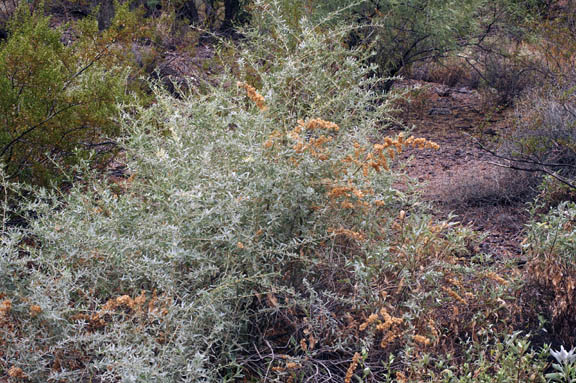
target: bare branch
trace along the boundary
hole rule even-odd
[[[576,185],[560,175],[545,168],[525,168],[509,164],[508,165],[495,162],[487,162],[490,164],[501,167],[516,170],[530,172],[539,172],[544,173],[551,176],[560,182],[572,188],[576,189]]]

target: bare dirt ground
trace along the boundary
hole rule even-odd
[[[486,235],[481,245],[481,251],[502,258],[518,257],[521,253],[520,244],[523,226],[527,219],[526,200],[531,192],[529,176],[498,167],[488,163],[494,160],[490,154],[480,148],[473,137],[480,134],[491,139],[499,139],[509,131],[507,116],[511,114],[512,110],[490,113],[482,95],[469,88],[451,88],[444,85],[413,80],[403,80],[397,86],[401,88],[417,89],[417,95],[409,105],[405,105],[400,118],[413,128],[412,135],[436,141],[440,146],[440,150],[408,150],[403,155],[404,159],[410,159],[406,168],[406,175],[421,182],[422,197],[432,205],[434,215],[444,219],[451,213],[456,214],[459,221]]]

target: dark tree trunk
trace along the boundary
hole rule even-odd
[[[386,73],[382,74],[386,79],[383,85],[383,89],[382,89],[384,93],[389,93],[396,81],[393,77],[397,76],[400,72],[402,70],[402,66],[397,65],[387,71]]]
[[[100,6],[98,17],[98,26],[99,30],[103,30],[108,28],[111,24],[111,22],[115,14],[114,4],[114,0],[104,0],[97,2]]]
[[[183,18],[187,18],[192,24],[196,24],[199,20],[199,16],[197,8],[194,0],[187,0],[182,6],[179,10],[178,15],[179,17]]]
[[[225,10],[225,15],[223,23],[220,28],[221,31],[226,33],[231,31],[233,27],[234,22],[239,14],[240,10],[240,0],[224,0]]]
[[[206,24],[211,30],[214,26],[216,21],[216,10],[214,4],[214,0],[204,0],[205,7],[206,11]]]

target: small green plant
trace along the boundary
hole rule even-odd
[[[469,341],[470,347],[465,351],[463,363],[455,363],[449,360],[442,360],[435,363],[436,379],[430,380],[445,383],[501,383],[524,382],[542,383],[546,381],[543,375],[546,365],[546,348],[540,351],[534,350],[530,343],[529,338],[517,332],[510,335],[498,337],[494,344],[489,341],[474,343]]]
[[[546,378],[547,378],[549,382],[570,383],[576,382],[576,355],[575,353],[576,349],[571,349],[570,351],[566,351],[562,345],[561,349],[557,351],[551,350],[550,354],[556,359],[557,363],[552,364],[552,368],[556,371],[551,373],[546,374]]]

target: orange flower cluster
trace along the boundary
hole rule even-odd
[[[268,149],[272,148],[276,140],[280,139],[283,135],[279,130],[275,130],[274,132],[269,135],[268,139],[264,142],[263,146],[267,149]]]
[[[372,205],[364,200],[366,196],[375,194],[373,189],[360,189],[356,187],[349,181],[347,186],[335,185],[329,186],[329,188],[326,194],[333,203],[338,203],[340,207],[344,209],[364,208],[368,208]],[[383,206],[386,204],[382,201],[375,201],[374,206]],[[330,181],[326,183],[330,185]]]
[[[399,383],[407,383],[408,381],[407,377],[406,376],[402,371],[398,371],[397,373],[396,371],[396,379],[398,382]]]
[[[328,228],[328,232],[334,234],[335,236],[339,236],[340,235],[345,237],[351,239],[358,241],[362,241],[365,240],[365,236],[362,233],[353,231],[348,229],[340,228],[336,229],[332,228]]]
[[[445,291],[445,292],[456,300],[463,304],[467,304],[468,302],[457,293],[453,290],[450,288],[444,287],[443,285],[442,290]]]
[[[12,301],[8,299],[5,300],[1,302],[0,303],[0,321],[2,321],[6,319],[12,308]]]
[[[332,122],[321,119],[315,118],[317,119],[312,119],[305,122],[302,120],[298,120],[298,126],[303,128],[307,130],[324,130],[336,132],[340,129],[338,125]]]
[[[424,336],[420,335],[413,335],[412,339],[417,343],[423,346],[427,346],[431,344],[431,343],[430,339]]]
[[[378,314],[375,313],[370,315],[366,321],[359,325],[359,330],[363,331],[374,323],[377,323],[376,327],[376,331],[385,333],[381,341],[380,345],[383,349],[402,334],[400,326],[403,322],[403,318],[394,317],[389,314],[385,308],[381,308]]]
[[[352,378],[354,373],[357,368],[361,356],[357,351],[353,356],[351,363],[347,370],[344,382],[347,383],[351,383]]]
[[[386,308],[381,308],[380,313],[384,321],[376,326],[377,331],[387,332],[382,339],[380,344],[381,348],[385,348],[389,344],[401,335],[401,330],[399,326],[403,323],[403,319],[401,318],[394,317],[387,313]]]
[[[71,317],[71,320],[78,321],[86,321],[88,325],[91,329],[100,329],[105,327],[107,323],[106,322],[98,313],[96,314],[76,314]]]
[[[297,126],[288,133],[288,137],[296,142],[293,147],[293,150],[297,153],[309,152],[313,156],[321,160],[328,160],[329,156],[326,151],[325,144],[332,142],[333,138],[330,136],[322,135],[315,137],[310,137],[305,139],[300,135],[305,131],[324,130],[330,132],[336,132],[340,129],[338,125],[334,123],[320,119],[313,119],[306,122],[299,120]],[[265,146],[271,146],[270,140],[265,143]]]
[[[318,340],[314,337],[310,328],[306,328],[303,332],[305,336],[309,336],[306,343],[306,338],[302,338],[300,342],[301,349],[305,351],[314,349]]]
[[[12,302],[10,299],[6,299],[0,302],[0,328],[5,327],[9,329],[13,329],[13,325],[14,324],[9,321],[9,315],[12,309]],[[0,300],[3,296],[4,295],[0,293]],[[0,338],[0,346],[2,345],[2,341]]]
[[[508,281],[497,274],[493,272],[489,272],[485,274],[485,277],[494,281],[502,285],[508,285],[509,283]]]
[[[374,313],[375,314],[371,314],[366,321],[361,324],[360,323],[359,330],[362,331],[363,331],[373,323],[375,323],[379,318],[378,314]]]
[[[107,325],[105,318],[106,314],[114,313],[117,309],[122,308],[128,309],[131,313],[139,315],[148,314],[165,316],[168,312],[165,306],[157,309],[158,298],[155,291],[150,299],[147,298],[145,291],[142,291],[140,295],[135,298],[132,298],[128,295],[123,295],[119,297],[108,300],[102,307],[100,311],[94,314],[77,314],[71,317],[72,320],[86,320],[90,326],[94,328],[103,328]]]
[[[283,372],[291,370],[297,370],[302,368],[302,364],[297,362],[292,361],[288,361],[288,360],[292,360],[290,355],[281,354],[277,356],[281,359],[287,360],[284,366],[275,366],[271,368],[272,371],[279,372]],[[290,377],[289,380],[290,382]]]
[[[349,182],[348,186],[335,186],[330,189],[327,194],[331,199],[335,199],[341,197],[351,198],[353,196],[358,199],[362,199],[367,195],[373,194],[373,190],[368,189],[366,190],[359,189],[354,186]]]
[[[124,295],[107,301],[102,308],[101,313],[109,312],[113,312],[118,308],[122,306],[127,307],[135,311],[142,311],[143,306],[146,301],[146,295],[143,290],[140,295],[133,300],[129,295]]]
[[[31,305],[30,310],[30,316],[34,318],[39,315],[42,311],[42,308],[38,305]]]
[[[257,90],[252,86],[246,83],[242,82],[237,82],[237,86],[241,88],[244,88],[249,99],[251,99],[256,105],[259,109],[263,111],[267,109],[267,107],[265,104],[265,100],[263,96],[257,92]]]
[[[457,279],[451,278],[447,278],[447,281],[453,285],[454,286],[461,289],[463,288],[463,286],[462,282]]]
[[[352,194],[350,192],[355,188],[352,186],[335,186],[327,193],[328,195],[331,199],[335,199],[343,196],[349,198],[350,198]]]
[[[405,138],[401,132],[396,139],[386,137],[383,143],[374,145],[372,151],[369,151],[356,142],[354,154],[346,157],[343,161],[354,165],[361,169],[366,178],[369,174],[370,169],[374,169],[377,173],[383,169],[389,171],[388,159],[394,159],[396,154],[402,152],[403,147],[410,146],[421,149],[440,149],[439,145],[424,138],[417,138],[413,136]]]
[[[430,331],[435,338],[438,338],[440,334],[439,333],[436,327],[436,324],[434,320],[433,319],[429,319],[427,324]]]
[[[26,374],[24,372],[20,367],[12,366],[8,371],[7,373],[9,377],[17,379],[23,379],[27,378]]]
[[[367,178],[371,169],[376,171],[389,170],[388,160],[395,158],[396,153],[401,153],[403,147],[410,146],[421,149],[439,149],[439,145],[424,138],[417,138],[413,136],[406,138],[401,132],[396,139],[386,137],[382,143],[376,144],[369,150],[358,143],[354,143],[354,153],[343,158],[337,168],[335,173],[349,174],[347,167],[351,165],[356,167],[355,171],[362,170],[363,175]],[[336,123],[316,118],[305,121],[299,119],[297,126],[288,132],[287,137],[295,142],[292,148],[298,154],[306,152],[323,161],[330,159],[330,154],[325,145],[333,141],[333,136],[329,135],[339,131],[340,127]],[[274,131],[264,143],[264,148],[271,148],[277,140],[283,137],[279,131]],[[342,208],[351,208],[351,204],[345,203]],[[312,133],[325,130],[328,134],[322,134]],[[297,166],[298,160],[291,158]]]
[[[383,170],[389,170],[388,163],[396,154],[401,152],[403,147],[410,146],[417,148],[429,148],[438,149],[439,145],[423,138],[410,137],[406,138],[401,133],[395,138],[386,137],[382,143],[367,147],[355,142],[352,153],[346,156],[337,154],[340,148],[332,144],[341,128],[335,123],[318,118],[307,120],[298,120],[297,125],[286,133],[282,133],[281,129],[274,130],[268,137],[263,146],[269,149],[280,143],[290,145],[294,153],[286,158],[295,166],[299,165],[302,157],[297,155],[305,154],[321,161],[332,160],[327,166],[332,166],[332,177],[319,180],[312,180],[315,187],[319,185],[326,191],[329,208],[342,209],[354,212],[355,209],[363,209],[366,213],[369,209],[383,207],[387,205],[385,201],[374,198],[375,191],[370,187],[364,187],[355,182],[355,178],[350,176],[361,170],[366,178],[372,170],[379,172]],[[357,241],[366,241],[365,235],[352,227],[347,228],[333,228],[328,231],[335,236],[342,236]],[[324,207],[316,205],[310,208],[316,211]]]

